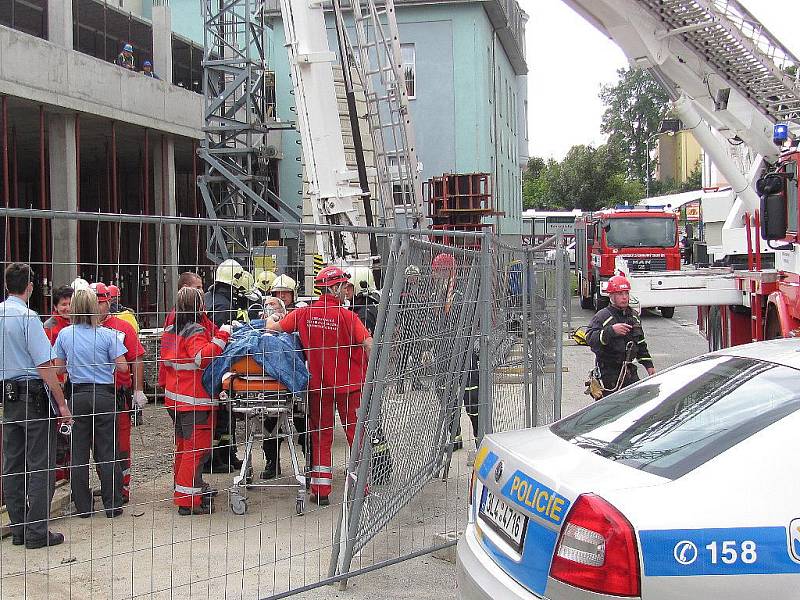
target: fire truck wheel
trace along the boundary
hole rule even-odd
[[[675,309],[675,307],[660,307],[659,306],[662,317],[669,319],[673,318]]]
[[[594,289],[594,308],[596,312],[601,310],[606,307],[609,303],[609,298],[601,294],[599,285]]]
[[[770,306],[768,310],[764,333],[764,339],[766,340],[779,339],[783,337],[778,314],[774,307]]]
[[[580,296],[580,304],[581,308],[586,310],[595,308],[594,307],[594,302],[592,297],[586,297]]]

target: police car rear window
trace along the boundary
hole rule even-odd
[[[800,408],[800,395],[797,384],[800,373],[796,369],[747,358],[711,356],[698,359],[652,377],[638,385],[627,388],[552,425],[551,432],[566,440],[601,456],[662,477],[676,479],[724,452],[736,444]]]

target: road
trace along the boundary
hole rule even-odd
[[[296,597],[305,599],[382,600],[388,597],[405,598],[417,600],[456,600],[455,569],[454,564],[427,555],[351,579],[347,590],[339,591],[329,587],[311,591]],[[707,342],[699,333],[696,323],[696,307],[678,307],[672,319],[663,319],[657,311],[645,311],[641,321],[657,371],[707,352]],[[584,381],[593,364],[593,355],[587,346],[566,345],[564,349],[564,364],[568,371],[564,373],[562,414],[565,416],[585,406],[590,400],[584,393]],[[574,298],[572,316],[572,327],[587,324],[594,312],[581,309]]]

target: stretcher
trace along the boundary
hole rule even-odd
[[[308,482],[306,475],[310,470],[309,457],[307,452],[304,467],[300,466],[294,441],[296,433],[292,418],[299,416],[304,418],[307,413],[307,402],[304,394],[293,394],[280,382],[264,374],[263,370],[253,358],[248,356],[233,362],[230,371],[223,376],[220,399],[229,402],[233,413],[244,417],[246,434],[245,452],[241,469],[234,479],[229,494],[229,501],[232,512],[240,516],[247,512],[247,489],[269,487],[297,487],[296,510],[298,515],[304,514]],[[263,441],[276,438],[290,440],[288,444],[295,482],[285,483],[281,480],[268,483],[253,483],[253,448],[260,450]],[[272,428],[268,427],[267,419],[277,424]]]

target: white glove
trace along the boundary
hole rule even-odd
[[[133,392],[133,401],[138,408],[143,409],[148,403],[148,399],[146,395],[145,395],[143,391],[138,390]]]
[[[231,334],[232,330],[232,329],[231,325],[225,324],[219,327],[219,331],[223,332],[229,335]]]

